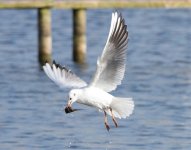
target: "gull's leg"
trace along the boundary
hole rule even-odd
[[[109,131],[110,128],[107,122],[107,115],[105,111],[104,112],[104,121],[106,129]]]
[[[116,120],[113,114],[112,109],[113,108],[110,108],[111,116],[112,114],[112,119],[116,127],[118,127],[117,121]]]

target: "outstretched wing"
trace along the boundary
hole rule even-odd
[[[87,83],[81,79],[65,67],[60,66],[62,65],[56,64],[54,61],[52,65],[51,65],[47,63],[43,66],[43,69],[47,76],[53,81],[60,87],[62,88],[65,87],[78,87],[78,88],[87,86]]]
[[[98,58],[97,63],[97,67],[96,72],[90,85],[91,86],[97,87],[102,89],[107,92],[109,92],[115,89],[116,89],[117,85],[120,85],[124,75],[125,71],[125,58],[128,41],[128,35],[127,26],[125,25],[125,21],[121,14],[117,12],[113,12],[112,15],[110,30],[107,41],[102,54],[100,58]]]

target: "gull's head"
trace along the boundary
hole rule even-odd
[[[69,92],[68,99],[69,97],[68,102],[68,106],[71,107],[71,105],[79,99],[80,94],[82,90],[80,89],[73,89]]]
[[[75,111],[77,110],[73,109],[72,108],[72,104],[78,100],[80,92],[80,89],[72,89],[69,93],[69,98],[68,103],[65,109],[65,112],[68,113]]]
[[[76,101],[77,101],[79,93],[78,89],[72,89],[69,93],[69,98],[68,103],[70,107],[71,105],[71,104],[75,102]]]

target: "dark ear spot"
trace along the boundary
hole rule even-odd
[[[76,96],[75,92],[74,95],[75,96]]]

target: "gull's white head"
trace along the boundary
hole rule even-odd
[[[65,112],[68,113],[73,112],[79,110],[77,109],[72,109],[72,104],[75,102],[79,99],[79,94],[80,96],[81,90],[79,89],[72,89],[69,93],[69,99],[66,107],[65,108]]]
[[[72,89],[69,93],[68,107],[69,105],[71,108],[72,103],[76,102],[78,100],[80,92],[80,89]]]

